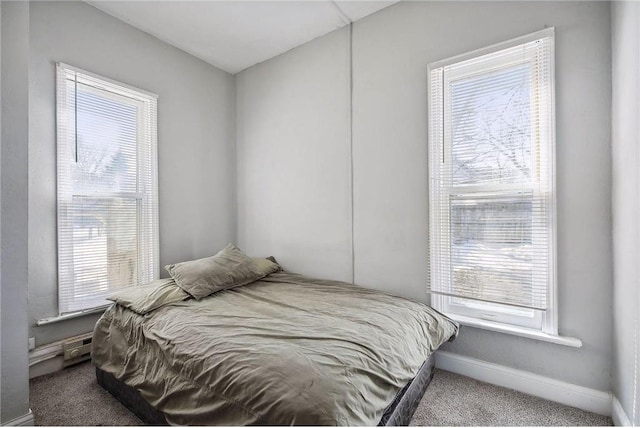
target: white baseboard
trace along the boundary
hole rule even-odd
[[[1,425],[6,426],[34,426],[34,418],[31,409],[29,409],[28,413],[19,417],[13,419]]]
[[[611,415],[613,422],[615,426],[632,426],[630,419],[625,412],[622,406],[617,397],[613,396],[612,403],[612,410]]]
[[[56,356],[55,358],[47,359],[29,366],[29,379],[31,379],[60,371],[64,368],[63,360],[63,356]]]
[[[63,360],[62,356],[64,352],[64,346],[65,342],[84,340],[92,337],[93,332],[91,332],[58,341],[38,347],[33,350],[29,351],[29,378],[32,378],[56,372],[63,369]]]
[[[50,359],[54,358],[63,354],[63,342],[59,341],[39,347],[33,350],[29,351],[29,365],[30,367],[41,363]]]
[[[610,393],[580,386],[524,371],[503,366],[443,351],[436,351],[436,367],[440,369],[463,375],[485,382],[504,387],[549,400],[606,416],[610,416],[612,411],[612,397]]]
[[[29,379],[56,372],[63,368],[63,360],[62,356],[63,352],[63,345],[61,341],[39,347],[29,352]]]

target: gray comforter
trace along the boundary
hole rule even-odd
[[[199,301],[189,300],[164,306],[145,315],[139,315],[119,305],[112,305],[95,326],[92,356],[95,365],[130,386],[135,387],[150,404],[164,413],[171,424],[233,425],[257,424],[262,425],[376,425],[387,406],[402,387],[410,381],[430,354],[458,331],[456,324],[427,305],[341,282],[311,279],[297,274],[278,272],[248,285],[217,293]]]

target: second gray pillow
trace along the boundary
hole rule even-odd
[[[178,286],[198,300],[219,291],[247,284],[261,278],[265,275],[258,270],[253,260],[240,251],[235,245],[229,244],[214,256],[165,266],[165,268],[175,281]]]

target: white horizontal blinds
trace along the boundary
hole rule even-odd
[[[57,69],[58,175],[59,310],[61,314],[89,309],[107,304],[105,298],[117,288],[149,282],[158,276],[157,176],[156,137],[156,98],[146,94],[59,64]]]
[[[462,298],[542,310],[546,310],[553,278],[553,159],[552,106],[553,100],[552,37],[544,37],[523,44],[430,70],[430,161],[430,292]]]
[[[429,260],[430,278],[429,286],[431,290],[445,290],[444,285],[451,283],[451,267],[449,255],[449,208],[448,203],[439,203],[448,200],[450,181],[450,174],[445,174],[445,169],[449,170],[449,164],[445,162],[445,133],[444,120],[444,74],[442,68],[431,70],[430,77],[430,96],[429,105],[430,109],[429,132],[429,170],[438,180],[431,179],[429,184],[430,200],[430,214],[429,218],[430,228],[430,256]]]

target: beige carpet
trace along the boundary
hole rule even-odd
[[[469,378],[438,370],[412,421],[412,425],[453,426],[600,426],[613,424],[611,419],[509,390],[473,380]],[[141,421],[96,383],[95,372],[90,363],[83,363],[53,374],[30,380],[30,404],[35,417],[36,425],[90,426],[101,425],[142,425]]]
[[[62,371],[30,380],[30,406],[34,414],[35,425],[54,426],[90,426],[105,425],[110,426],[133,425],[143,425],[142,421],[97,384],[94,367],[88,362],[67,368]]]
[[[435,375],[412,419],[411,425],[452,426],[613,426],[611,418],[603,416],[535,397],[512,390],[492,385],[445,371],[437,370]]]

